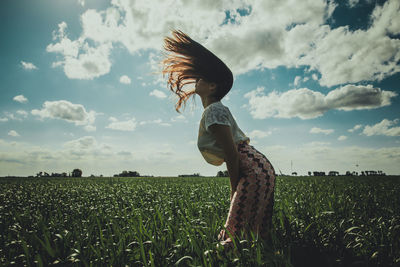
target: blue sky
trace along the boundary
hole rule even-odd
[[[216,167],[206,163],[197,149],[197,132],[203,108],[197,96],[179,115],[174,108],[176,97],[168,91],[157,62],[161,59],[163,37],[169,35],[172,28],[182,30],[214,52],[232,69],[235,79],[232,91],[221,101],[230,108],[239,126],[250,138],[252,144],[269,158],[278,172],[339,171],[381,170],[389,174],[400,174],[400,87],[400,4],[398,0],[380,1],[357,0],[339,1],[257,1],[243,0],[178,2],[174,1],[134,1],[44,0],[38,1],[6,0],[1,2],[0,26],[3,37],[0,43],[1,58],[0,85],[0,175],[33,175],[39,171],[60,172],[81,168],[84,175],[112,175],[123,170],[135,170],[142,174],[171,176],[198,172],[204,175],[215,175],[217,171],[226,169],[225,165]]]

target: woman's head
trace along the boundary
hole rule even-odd
[[[174,30],[172,33],[173,37],[166,37],[164,40],[164,50],[170,52],[162,62],[163,66],[162,74],[168,74],[168,83],[169,87],[174,93],[178,95],[179,99],[176,105],[176,110],[179,111],[180,107],[194,94],[196,93],[194,88],[188,91],[183,90],[183,86],[196,83],[200,79],[215,84],[215,93],[212,95],[218,100],[222,99],[229,91],[233,84],[233,75],[229,68],[216,56],[213,53],[181,31]]]

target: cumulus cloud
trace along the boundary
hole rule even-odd
[[[371,126],[367,125],[365,127],[363,131],[363,134],[369,136],[377,135],[394,136],[400,136],[400,127],[398,126],[394,127],[394,125],[398,124],[399,120],[400,119],[396,119],[392,121],[387,119],[383,119],[381,122]]]
[[[4,112],[4,114],[7,116],[5,118],[12,120],[20,120],[16,117],[18,116],[16,116],[12,113],[8,112]]]
[[[354,128],[348,129],[349,130],[347,131],[352,133],[356,131],[362,127],[362,124],[358,124],[353,127]]]
[[[306,88],[294,89],[281,93],[273,91],[266,95],[264,93],[264,88],[260,87],[243,95],[249,99],[248,107],[253,118],[262,119],[270,117],[287,118],[298,117],[302,119],[311,119],[321,116],[329,110],[334,109],[342,110],[346,111],[377,108],[390,105],[393,97],[397,96],[397,93],[390,91],[384,91],[379,88],[375,88],[370,85],[347,85],[331,91],[326,95]]]
[[[65,143],[64,144],[65,147],[80,150],[87,150],[93,148],[98,145],[97,144],[96,139],[92,136],[85,136],[75,140],[69,141]]]
[[[20,103],[27,103],[28,101],[28,100],[25,96],[21,95],[18,95],[14,97],[13,100]]]
[[[310,129],[310,133],[317,134],[322,133],[326,135],[328,135],[334,132],[334,130],[332,129],[323,129],[316,127],[314,127]]]
[[[330,16],[334,8],[334,4],[323,1],[302,1],[295,4],[289,0],[279,1],[279,4],[269,1],[246,1],[246,8],[252,11],[246,16],[236,16],[235,23],[223,25],[215,31],[209,30],[213,33],[207,36],[206,44],[230,66],[236,74],[244,73],[255,69],[274,68],[282,65],[292,67],[296,66],[299,58],[311,49],[310,42],[316,38],[320,31],[314,30]],[[294,25],[312,25],[313,30],[306,31],[295,29]],[[233,5],[232,9],[236,9]]]
[[[348,26],[342,26],[331,30],[328,26],[320,26],[316,30],[322,33],[314,39],[312,48],[302,57],[298,59],[298,63],[308,65],[317,70],[321,73],[320,84],[328,87],[345,83],[353,83],[368,80],[381,80],[400,71],[399,60],[400,62],[400,40],[394,36],[400,33],[400,18],[398,15],[400,11],[400,2],[396,0],[388,0],[381,6],[377,5],[374,10],[371,16],[370,27],[365,30],[350,30]]]
[[[322,23],[331,12],[323,0],[301,2],[294,8],[290,0],[281,1],[280,5],[252,1],[246,2],[237,0],[219,1],[175,2],[173,6],[169,2],[158,0],[150,2],[144,0],[138,1],[128,1],[116,0],[111,2],[111,6],[105,10],[97,10],[89,9],[81,15],[82,35],[76,40],[71,40],[65,36],[66,22],[60,23],[59,33],[54,34],[58,38],[58,42],[48,46],[48,51],[66,55],[65,48],[76,51],[74,57],[87,40],[91,40],[100,45],[110,43],[116,43],[121,44],[133,54],[142,49],[154,49],[159,50],[162,46],[162,36],[169,35],[171,28],[179,28],[186,32],[196,39],[202,42],[210,41],[208,45],[213,51],[229,50],[229,52],[220,53],[223,60],[232,57],[230,61],[238,70],[243,69],[254,68],[261,60],[265,63],[272,62],[267,66],[275,66],[280,64],[279,59],[284,55],[284,51],[281,47],[286,27],[295,23]],[[243,54],[246,49],[250,54],[245,55],[247,59],[254,58],[253,62],[246,62],[242,64],[233,64],[243,62]],[[237,40],[243,40],[242,44],[236,45]],[[226,21],[227,11],[230,15],[230,19]],[[274,21],[274,23],[264,23],[267,18],[269,22]],[[68,64],[62,61],[56,64]],[[251,47],[242,48],[244,44]],[[240,14],[238,10],[246,11]],[[262,60],[267,56],[266,61]],[[201,25],[197,21],[202,21]]]
[[[1,118],[0,117],[0,121],[5,122],[9,120],[16,120],[21,121],[28,116],[28,112],[27,112],[24,110],[18,110],[14,113],[8,112],[4,112],[5,117]]]
[[[34,64],[29,62],[21,61],[21,63],[22,67],[26,70],[34,70],[38,69]]]
[[[258,130],[254,130],[247,135],[252,139],[264,138],[271,135],[273,133],[270,131],[264,131]]]
[[[119,80],[121,82],[119,83],[126,84],[131,84],[131,79],[126,75],[122,75],[124,76],[121,76]]]
[[[108,161],[113,158],[113,154],[112,147],[105,143],[101,143],[97,141],[95,137],[91,136],[85,136],[75,139],[65,142],[62,146],[62,150],[54,151],[52,154],[56,157],[62,157],[63,166],[67,163],[74,162],[75,167],[77,163],[81,166],[85,166],[87,168],[93,166],[97,172],[100,167],[99,161],[108,160]],[[93,165],[93,162],[97,162]]]
[[[339,142],[340,141],[343,141],[347,139],[347,136],[342,135],[338,137]]]
[[[61,53],[62,59],[53,63],[52,66],[57,67],[62,66],[67,77],[71,79],[92,79],[103,75],[109,72],[111,67],[111,63],[109,59],[110,53],[112,46],[111,42],[105,42],[91,47],[85,38],[79,38],[74,41],[70,40],[65,33],[67,26],[66,22],[62,22],[57,26],[59,27],[58,32],[53,32],[53,39],[57,42],[53,44],[49,44],[46,48],[47,52]]]
[[[162,99],[167,97],[165,93],[162,91],[155,89],[148,94],[151,96],[152,96]]]
[[[80,104],[74,104],[68,101],[64,100],[57,101],[45,101],[41,110],[35,109],[31,111],[32,115],[38,116],[42,119],[47,118],[57,119],[61,119],[67,121],[76,125],[84,126],[86,130],[91,131],[95,130],[95,126],[93,126],[96,116],[96,111],[91,111],[87,112],[84,106]]]
[[[122,131],[134,131],[137,125],[136,119],[134,118],[128,119],[130,120],[120,121],[114,117],[110,117],[109,120],[111,121],[107,127],[106,125],[106,128]]]
[[[152,1],[141,0],[135,1],[113,0],[110,7],[104,10],[86,10],[81,16],[82,34],[75,40],[69,39],[65,33],[67,27],[65,22],[60,23],[58,33],[54,34],[56,42],[47,46],[47,51],[60,54],[64,59],[56,62],[53,66],[63,66],[66,74],[69,78],[90,79],[109,73],[111,65],[108,55],[114,44],[125,47],[132,54],[148,49],[161,50],[163,36],[169,35],[172,28],[182,29],[195,39],[204,44],[230,66],[236,75],[257,69],[272,68],[280,66],[292,67],[307,66],[320,73],[320,84],[328,87],[340,84],[353,83],[365,80],[380,80],[400,71],[400,40],[395,38],[399,31],[399,19],[400,4],[398,0],[388,0],[381,6],[377,5],[370,18],[369,29],[351,30],[346,26],[331,28],[327,23],[337,5],[334,1],[319,0],[311,1],[298,1],[295,6],[292,0],[281,0],[278,4],[272,1],[238,0],[214,1],[178,1],[171,5],[169,1],[156,0]],[[354,6],[359,0],[349,0],[349,5]],[[95,42],[96,46],[90,47],[89,43]]]
[[[15,137],[19,137],[20,135],[14,130],[10,130],[8,133],[9,136]]]
[[[169,123],[163,122],[162,119],[154,119],[156,120],[142,121],[141,120],[140,125],[153,124],[157,124],[163,126],[171,126],[171,124]]]
[[[370,27],[365,30],[350,30],[348,26],[343,26],[332,29],[329,25],[324,24],[337,5],[332,1],[321,2],[317,1],[303,1],[297,5],[300,11],[293,11],[293,7],[288,7],[291,1],[280,1],[279,6],[271,2],[263,4],[269,11],[252,2],[248,2],[252,8],[251,14],[234,25],[227,25],[218,29],[214,34],[207,39],[207,43],[231,66],[237,74],[244,73],[251,70],[266,68],[274,68],[278,66],[295,67],[300,65],[309,66],[320,73],[319,84],[329,87],[340,84],[353,83],[365,80],[380,80],[400,71],[400,41],[394,37],[399,31],[400,19],[397,15],[400,10],[400,1],[392,0],[387,2],[382,6],[377,5],[371,17]],[[307,7],[311,9],[302,16],[297,14]],[[277,12],[282,8],[286,8],[283,12]],[[317,80],[316,73],[312,78]],[[269,12],[276,12],[275,15]]]
[[[56,42],[47,46],[47,51],[60,54],[64,60],[57,61],[53,66],[63,66],[66,74],[69,78],[90,79],[109,73],[110,67],[109,54],[114,44],[121,45],[133,54],[141,50],[153,49],[159,51],[162,46],[162,36],[170,35],[170,29],[177,28],[181,29],[210,49],[229,65],[236,75],[257,69],[272,68],[280,66],[292,67],[307,66],[320,73],[320,84],[328,87],[340,84],[353,83],[365,80],[380,80],[400,71],[400,40],[395,38],[399,31],[399,19],[400,4],[398,0],[388,0],[381,6],[377,5],[370,18],[369,29],[351,30],[346,26],[331,28],[327,23],[337,5],[334,1],[319,0],[311,1],[298,1],[294,5],[292,0],[282,0],[277,3],[272,1],[238,0],[214,1],[178,1],[171,5],[169,1],[156,0],[152,1],[141,0],[135,1],[113,0],[110,7],[104,10],[86,10],[81,16],[82,34],[75,40],[69,39],[65,33],[67,27],[65,22],[60,23],[58,33],[54,34]],[[359,0],[349,0],[349,5],[354,6]],[[95,46],[89,47],[89,43],[95,42]]]
[[[24,110],[17,110],[17,112],[16,113],[24,118],[26,118],[28,116],[28,112],[27,112]]]

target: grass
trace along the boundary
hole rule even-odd
[[[229,207],[229,178],[40,178],[0,179],[0,265],[46,266],[50,265],[93,266],[103,265],[122,266],[326,266],[400,266],[400,177],[292,177],[278,176],[276,183],[275,202],[271,240],[263,241],[255,237],[248,240],[237,240],[235,251],[225,251],[217,246],[217,236],[226,219]]]

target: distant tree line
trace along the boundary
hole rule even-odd
[[[140,173],[136,171],[127,171],[125,170],[121,172],[122,173],[116,174],[113,176],[115,177],[140,177]]]
[[[41,171],[36,174],[36,177],[81,177],[82,175],[82,170],[78,169],[74,169],[72,172],[67,174],[66,172],[58,173],[53,173],[53,172],[50,174],[46,172]],[[34,176],[30,176],[28,177],[32,177]]]
[[[359,173],[355,171],[348,171],[347,170],[345,174],[341,174],[337,171],[329,171],[327,174],[323,171],[308,171],[308,176],[385,176],[386,174],[382,171],[366,170],[368,171],[362,171]],[[36,174],[36,177],[82,177],[82,173],[83,173],[81,169],[76,168],[72,172],[68,173],[64,172],[60,173],[50,173],[41,171]],[[112,175],[115,177],[153,177],[153,175],[140,175],[140,173],[136,171],[129,171],[123,170],[121,173]],[[215,177],[229,177],[229,174],[227,170],[223,171],[218,171]],[[200,173],[195,173],[191,174],[181,174],[177,177],[201,177]],[[298,176],[297,172],[292,172],[291,175],[294,176]],[[97,177],[93,173],[90,177]],[[98,177],[103,177],[103,175],[99,175]],[[32,178],[35,176],[27,176]],[[285,176],[281,173],[280,175]]]
[[[217,177],[229,177],[229,174],[227,170],[223,171],[218,171],[218,172],[216,176]]]
[[[192,174],[183,174],[177,176],[179,177],[200,177],[200,173],[196,173]]]
[[[346,173],[341,176],[384,176],[386,175],[384,172],[380,171],[361,171],[360,175],[358,172],[352,171],[346,171]],[[314,172],[309,171],[308,174],[310,176],[326,176],[326,174],[325,172],[321,171],[312,171]],[[327,176],[340,176],[339,172],[335,171],[329,171],[329,174],[328,172]],[[294,175],[293,172],[292,175]],[[297,173],[294,174],[297,175]]]

